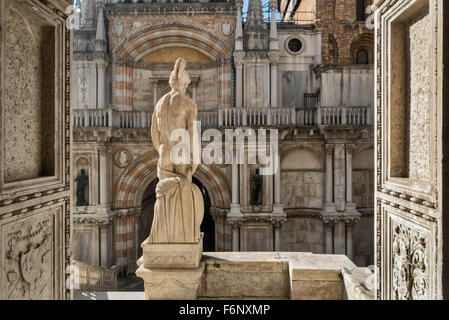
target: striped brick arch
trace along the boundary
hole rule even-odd
[[[131,33],[119,42],[113,51],[115,91],[114,95],[116,108],[120,110],[132,110],[132,105],[133,77],[132,66],[134,61],[138,61],[155,50],[176,45],[194,48],[217,62],[218,77],[219,81],[219,104],[223,106],[230,106],[231,98],[231,76],[232,70],[231,66],[232,48],[226,41],[211,30],[199,25],[182,22],[165,22],[146,26]]]
[[[133,213],[140,212],[144,193],[151,182],[157,178],[157,162],[158,156],[155,151],[150,151],[135,160],[131,166],[122,174],[116,187],[113,205],[116,212],[124,214],[115,218],[115,242],[116,264],[119,272],[124,274],[134,272],[137,259],[137,248],[141,244],[137,243],[138,223]],[[230,183],[222,171],[216,167],[212,167],[200,165],[194,176],[201,182],[208,192],[211,200],[211,207],[221,209],[228,209],[230,206]]]
[[[136,159],[134,162],[122,175],[117,185],[114,200],[114,209],[126,209],[139,208],[142,203],[144,193],[147,187],[153,180],[157,178],[157,162],[158,156],[155,151],[151,151]],[[194,176],[202,183],[208,192],[211,200],[212,207],[222,209],[227,209],[230,207],[231,199],[230,197],[231,191],[230,183],[228,179],[220,169],[214,166],[200,165],[197,170]]]

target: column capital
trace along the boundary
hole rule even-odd
[[[352,154],[354,153],[355,149],[355,144],[346,144],[346,149],[347,153]]]
[[[270,51],[268,54],[271,65],[276,66],[278,65],[280,58],[280,52],[278,51]]]
[[[281,228],[285,223],[287,219],[287,217],[284,213],[284,215],[275,216],[275,217],[273,216],[269,218],[269,222],[273,225],[274,228]]]
[[[332,155],[334,148],[335,150],[335,145],[333,144],[326,144],[325,147],[326,154],[331,155]]]
[[[241,10],[243,6],[244,2],[243,0],[235,0],[235,4],[238,10]]]
[[[109,147],[106,145],[98,145],[97,148],[98,152],[105,153],[103,152],[107,152],[109,151]]]
[[[107,66],[107,62],[103,60],[97,60],[96,63],[97,68],[100,69],[105,69]]]
[[[234,64],[236,68],[242,68],[243,66],[245,56],[245,52],[241,51],[235,51],[233,55],[234,59]]]
[[[234,228],[239,228],[244,221],[243,216],[243,215],[240,217],[229,217],[229,215],[228,214],[227,220],[228,224],[229,224]]]
[[[270,0],[269,6],[271,11],[275,11],[277,8],[277,1],[275,0]]]

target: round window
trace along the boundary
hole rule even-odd
[[[302,41],[297,38],[293,38],[288,41],[288,49],[293,53],[299,53],[301,50],[303,46]]]

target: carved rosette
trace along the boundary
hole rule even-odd
[[[416,231],[393,222],[392,230],[392,298],[398,300],[422,300],[427,299],[428,294],[428,262],[428,250],[426,238]]]

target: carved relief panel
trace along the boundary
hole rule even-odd
[[[442,226],[441,193],[441,161],[441,156],[437,151],[441,143],[441,131],[438,120],[443,115],[439,111],[438,100],[442,68],[438,63],[443,51],[439,40],[442,34],[438,27],[442,17],[442,0],[387,0],[379,2],[376,45],[377,51],[376,65],[377,79],[377,121],[376,144],[377,160],[376,203],[376,226],[377,298],[406,300],[413,299],[432,299],[441,298],[441,274],[442,244],[438,240],[438,233]]]
[[[70,263],[71,220],[70,211],[72,198],[71,193],[71,112],[70,107],[71,31],[66,28],[66,8],[72,3],[64,0],[0,0],[0,90],[1,94],[0,109],[0,299],[70,299],[70,293],[65,289],[66,270]]]

